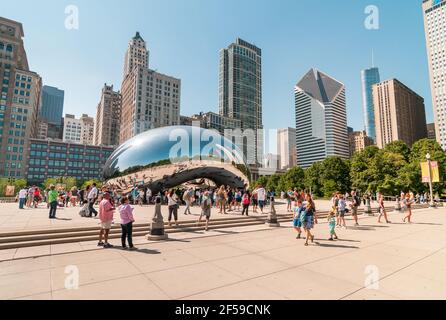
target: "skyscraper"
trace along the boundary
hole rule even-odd
[[[121,88],[122,101],[122,105],[120,129],[120,144],[136,135],[151,129],[166,126],[178,125],[180,121],[180,102],[181,80],[167,75],[162,74],[148,68],[149,64],[148,58],[149,54],[146,48],[146,44],[138,32],[131,40],[128,47],[124,64],[124,77]]]
[[[277,152],[279,156],[279,169],[288,169],[293,167],[297,165],[296,139],[296,128],[285,128],[283,129],[278,129],[277,134]]]
[[[230,44],[228,48],[220,50],[219,92],[219,111],[221,115],[232,118],[237,119],[241,121],[241,128],[245,134],[241,146],[239,146],[243,152],[248,164],[258,164],[262,163],[263,151],[263,133],[262,110],[262,72],[261,49],[243,40],[238,38],[235,43]]]
[[[5,176],[17,178],[23,178],[25,174],[26,161],[28,153],[29,139],[37,136],[38,126],[38,115],[41,96],[42,81],[40,76],[34,72],[30,71],[23,41],[24,34],[22,24],[18,22],[0,17],[0,75],[2,78],[0,102],[0,177]]]
[[[350,131],[348,135],[349,137],[350,153],[350,157],[351,159],[354,155],[354,154],[363,150],[367,147],[373,145],[374,141],[369,137],[367,135],[365,131]]]
[[[380,82],[380,76],[378,68],[372,67],[374,68],[366,69],[361,71],[362,92],[363,100],[363,111],[364,117],[365,129],[367,136],[376,141],[375,117],[374,114],[372,90],[373,85]]]
[[[79,119],[76,119],[74,115],[66,114],[64,120],[63,142],[72,143],[78,143],[88,145],[93,145],[94,129],[94,119],[83,113]]]
[[[117,92],[113,90],[113,85],[109,87],[106,83],[102,89],[101,98],[97,108],[94,135],[94,145],[115,146],[119,146],[119,138],[121,115],[121,95],[119,91]]]
[[[435,121],[436,137],[442,148],[446,150],[446,49],[445,45],[446,41],[446,0],[423,0],[422,6],[424,15],[424,21],[426,42],[429,64],[431,92],[434,117]]]
[[[63,116],[64,96],[64,91],[54,87],[44,85],[42,89],[42,97],[40,111],[40,118],[46,122],[54,124],[61,125],[61,120]]]
[[[308,168],[315,162],[321,161],[330,156],[338,156],[347,159],[349,158],[349,143],[347,133],[347,122],[346,109],[345,88],[343,84],[327,75],[315,69],[311,69],[297,84],[295,88],[296,137],[297,155],[297,165],[303,168]]]
[[[376,138],[376,143],[379,148],[383,148],[387,144],[393,141],[401,140],[411,147],[414,142],[427,137],[427,131],[424,99],[399,81],[395,79],[391,79],[377,84],[373,86],[373,94],[375,114]]]

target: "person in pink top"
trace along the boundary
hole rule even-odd
[[[103,198],[99,205],[99,218],[101,222],[101,229],[99,235],[99,241],[98,246],[102,246],[105,248],[109,248],[114,247],[108,243],[108,238],[112,223],[113,219],[113,216],[115,209],[110,200],[110,194],[107,192],[103,194]],[[102,241],[104,238],[104,242]]]
[[[130,250],[134,250],[137,249],[133,246],[132,235],[133,224],[135,221],[133,215],[133,209],[129,204],[129,200],[126,196],[121,199],[121,204],[118,208],[119,213],[120,213],[122,233],[121,240],[123,249],[127,249],[126,242],[126,237],[128,242]]]

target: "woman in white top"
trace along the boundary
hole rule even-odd
[[[176,226],[178,226],[178,209],[179,207],[178,202],[179,198],[178,197],[175,193],[174,190],[170,190],[167,196],[168,202],[169,215],[168,218],[168,225],[171,226],[172,215],[173,215],[175,222]]]

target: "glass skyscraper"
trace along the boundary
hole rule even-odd
[[[233,118],[241,121],[241,127],[244,135],[242,145],[239,146],[247,160],[248,164],[259,164],[263,155],[262,93],[261,56],[261,49],[241,39],[237,39],[235,43],[231,43],[227,49],[222,49],[220,53],[219,107],[220,114],[226,117]],[[252,134],[252,139],[248,136]]]
[[[373,67],[373,68],[362,70],[361,75],[362,86],[363,104],[363,108],[365,128],[367,136],[371,138],[376,142],[376,136],[375,121],[373,101],[373,85],[374,85],[380,82],[380,76],[378,68]]]
[[[40,115],[41,119],[48,123],[57,125],[61,125],[61,120],[63,115],[64,95],[64,91],[57,88],[45,85],[42,89],[42,102],[40,110]]]

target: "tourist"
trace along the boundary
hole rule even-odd
[[[352,191],[351,193],[352,197],[351,201],[350,206],[352,212],[352,216],[355,222],[355,226],[359,226],[358,219],[358,208],[360,205],[360,200],[356,193],[356,191]]]
[[[33,186],[28,189],[28,190],[26,206],[29,208],[31,208],[33,203],[34,198],[34,194],[35,186]]]
[[[179,206],[178,203],[179,199],[177,195],[175,194],[174,189],[170,190],[167,196],[169,214],[168,218],[168,222],[169,228],[171,225],[172,215],[173,215],[176,226],[178,226],[178,210]]]
[[[259,185],[256,192],[257,195],[258,205],[260,209],[262,215],[264,213],[263,209],[264,209],[266,198],[266,191],[262,185]]]
[[[139,201],[138,199],[140,206],[143,206],[145,198],[145,193],[143,188],[142,188],[138,190],[140,191],[138,193]]]
[[[306,198],[306,202],[305,209],[302,214],[301,218],[302,222],[302,225],[306,233],[306,239],[305,246],[308,246],[308,242],[310,239],[313,244],[314,242],[314,235],[311,234],[311,230],[314,228],[314,224],[317,223],[317,219],[315,215],[315,205],[313,200],[310,195],[307,194]]]
[[[98,190],[96,186],[96,183],[93,183],[92,187],[88,194],[89,213],[89,215],[91,218],[94,213],[95,217],[98,215],[98,212],[95,210],[94,205],[98,197]]]
[[[283,198],[286,199],[287,203],[287,212],[292,212],[292,204],[291,197],[289,193],[290,191],[289,191],[285,193],[284,191],[283,196]]]
[[[302,222],[301,218],[303,211],[304,213],[305,208],[301,199],[297,199],[299,200],[295,201],[293,211],[294,211],[293,224],[294,228],[297,232],[298,234],[296,238],[296,239],[300,239],[301,238],[302,228]]]
[[[26,200],[28,190],[26,188],[22,188],[19,192],[18,194],[19,202],[19,209],[24,209],[24,207]]]
[[[33,204],[34,208],[38,208],[38,205],[41,199],[41,197],[40,188],[36,187],[35,187],[33,195]]]
[[[258,201],[258,196],[256,190],[254,190],[251,197],[253,209],[253,213],[257,213]]]
[[[229,188],[227,192],[228,201],[227,202],[228,210],[229,212],[232,211],[233,204],[235,194],[234,196],[234,194],[233,189],[231,189]]]
[[[99,205],[99,218],[101,223],[98,246],[102,246],[105,248],[109,248],[114,247],[108,243],[108,239],[110,230],[112,225],[113,216],[115,209],[112,205],[110,201],[110,193],[104,193],[101,201]]]
[[[70,199],[72,207],[76,207],[78,199],[78,190],[76,186],[73,186],[71,189],[71,195]]]
[[[208,231],[209,227],[210,218],[211,214],[211,210],[212,202],[208,191],[205,191],[203,195],[202,201],[201,204],[201,212],[198,223],[200,226],[202,218],[204,215],[206,219],[205,231]]]
[[[413,222],[411,222],[412,212],[411,207],[414,202],[410,195],[410,193],[406,193],[406,194],[403,200],[403,212],[407,212],[406,216],[404,217],[403,222],[406,223],[406,219],[409,224]]]
[[[242,215],[244,215],[246,211],[246,217],[247,216],[249,216],[249,206],[251,202],[251,196],[249,192],[250,191],[246,191],[243,195],[242,200],[242,207],[243,207],[242,211]]]
[[[147,188],[146,193],[146,200],[148,205],[150,205],[152,200],[152,190],[149,188]]]
[[[330,238],[327,240],[331,241],[339,239],[335,231],[336,225],[336,217],[335,219],[336,214],[336,210],[333,208],[329,213],[328,218],[328,222],[330,234]]]
[[[218,205],[220,209],[219,212],[221,214],[226,214],[226,201],[227,197],[224,184],[222,185],[217,193],[217,195]]]
[[[345,217],[346,211],[346,202],[344,196],[343,197],[340,193],[339,196],[338,207],[339,217],[339,225],[344,227],[345,229],[346,227]]]
[[[188,215],[191,215],[192,214],[190,210],[191,202],[194,193],[192,188],[190,187],[184,192],[183,197],[183,201],[185,202],[186,206],[184,213],[184,215],[190,214]]]
[[[57,191],[55,190],[55,186],[53,185],[50,186],[50,190],[48,193],[48,202],[50,205],[49,218],[51,219],[55,219],[56,217],[56,212],[58,204],[58,199],[59,195]]]
[[[378,193],[378,201],[379,209],[378,223],[381,223],[381,218],[384,216],[386,223],[391,223],[388,219],[387,213],[385,209],[384,200],[384,196],[380,193]]]
[[[133,214],[134,209],[129,205],[129,201],[127,197],[123,197],[121,200],[121,204],[118,208],[119,214],[120,212],[121,224],[122,233],[121,240],[123,249],[127,249],[126,242],[126,238],[130,249],[133,251],[134,247],[132,238],[133,224],[135,222]]]
[[[240,211],[242,199],[242,193],[240,189],[237,189],[235,196],[235,209],[236,211]]]

